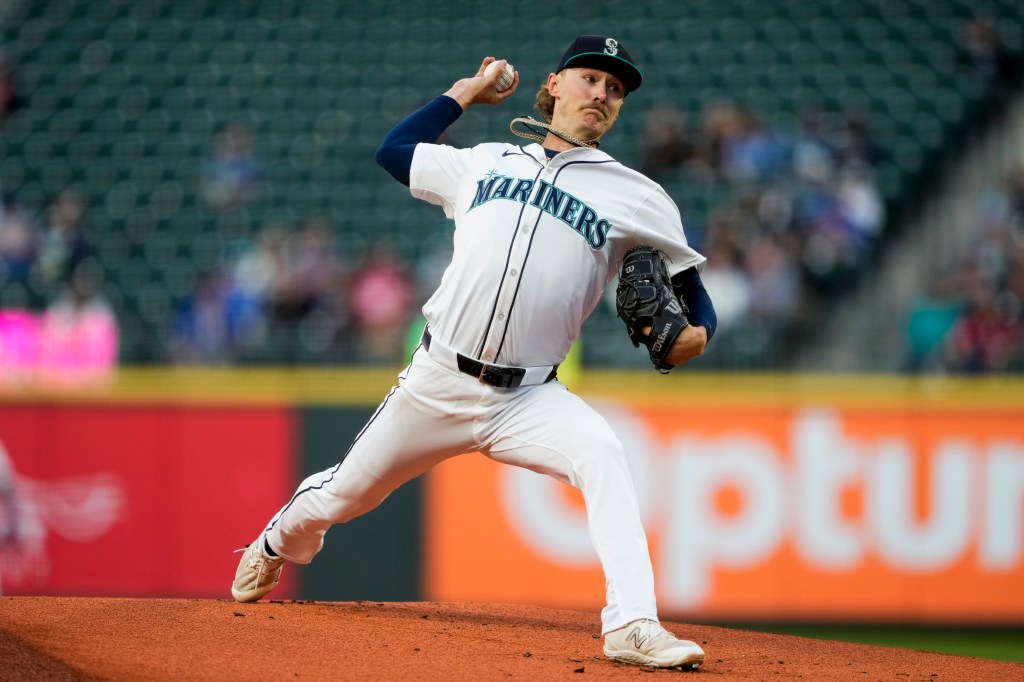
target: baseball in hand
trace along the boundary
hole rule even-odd
[[[499,77],[495,87],[498,92],[504,91],[511,87],[514,81],[514,68],[511,63],[506,62],[503,73]],[[500,68],[500,62],[496,61],[487,66],[483,75],[488,77],[492,76],[494,72]]]

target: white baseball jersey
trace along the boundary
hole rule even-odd
[[[493,142],[466,149],[430,144],[417,144],[409,176],[412,195],[441,206],[456,225],[453,258],[440,285],[423,309],[432,333],[453,349],[484,362],[525,367],[560,364],[565,358],[585,319],[590,315],[615,274],[627,249],[638,244],[648,244],[665,252],[671,261],[670,275],[694,266],[702,270],[706,259],[688,245],[677,206],[659,185],[596,149],[574,148],[549,159],[539,143],[524,147]]]

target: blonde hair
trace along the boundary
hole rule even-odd
[[[555,103],[555,99],[551,94],[548,87],[546,78],[536,95],[534,107],[540,112],[545,122],[551,123],[553,119],[553,114]]]

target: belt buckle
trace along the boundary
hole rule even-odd
[[[500,388],[516,388],[520,386],[526,373],[526,369],[513,367],[500,367],[484,364],[478,379],[483,383]]]

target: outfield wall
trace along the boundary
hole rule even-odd
[[[1024,563],[1024,382],[1017,380],[902,379],[881,377],[587,374],[571,385],[605,415],[627,445],[654,563],[660,607],[664,613],[705,620],[890,621],[1022,624]],[[239,548],[284,501],[303,476],[335,463],[393,381],[393,371],[248,371],[122,371],[112,383],[84,393],[9,390],[0,395],[0,438],[16,473],[29,531],[19,564],[5,551],[0,580],[5,593],[183,596],[225,596]],[[475,453],[446,463],[400,490],[373,513],[330,531],[325,550],[312,565],[289,570],[280,595],[315,599],[440,600],[524,602],[583,609],[600,609],[605,587],[588,538],[582,500],[576,492],[534,473],[498,465]],[[188,547],[169,567],[167,546]]]

